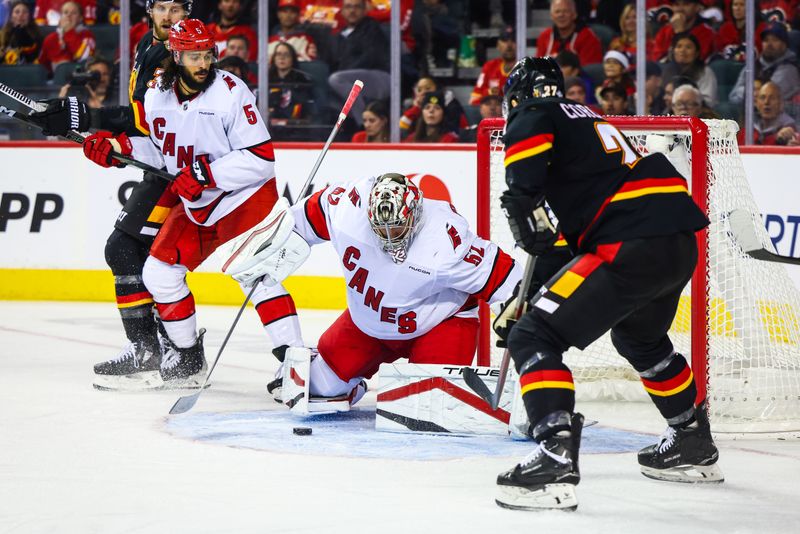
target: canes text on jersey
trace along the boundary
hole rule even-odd
[[[384,293],[371,286],[367,286],[368,270],[358,266],[356,262],[361,256],[361,251],[353,246],[348,246],[342,257],[343,264],[346,269],[354,273],[347,286],[364,295],[364,305],[379,313],[380,321],[398,325],[398,332],[402,334],[409,334],[415,332],[417,328],[416,320],[417,314],[412,310],[397,316],[398,308],[380,306]]]
[[[176,157],[176,167],[181,168],[191,165],[195,162],[194,149],[194,145],[183,146],[181,145],[176,145],[176,133],[165,131],[167,123],[165,118],[161,117],[155,117],[152,122],[154,135],[161,143],[161,149],[163,156]]]

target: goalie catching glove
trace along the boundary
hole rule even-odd
[[[32,112],[28,117],[42,128],[42,133],[47,136],[66,136],[69,131],[86,132],[90,127],[90,112],[86,104],[75,97],[69,97],[49,100],[46,101],[47,107],[44,111]]]
[[[534,199],[528,196],[513,195],[508,190],[501,195],[501,207],[508,220],[512,234],[517,245],[531,255],[538,256],[551,250],[558,238],[559,232],[553,224],[544,206],[544,196]]]
[[[245,287],[250,287],[263,278],[266,285],[271,286],[281,282],[292,273],[306,260],[310,253],[310,248],[307,242],[293,230],[295,222],[287,200],[282,197],[276,203],[269,215],[257,225],[224,245],[229,250],[230,256],[221,269]]]

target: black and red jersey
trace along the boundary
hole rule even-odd
[[[584,105],[562,98],[546,98],[523,101],[509,113],[505,136],[505,158],[506,182],[512,194],[536,197],[544,196],[560,223],[560,227],[572,251],[578,253],[591,250],[598,244],[619,242],[630,239],[699,230],[708,224],[707,219],[691,198],[686,181],[662,153],[643,157],[618,129]]]

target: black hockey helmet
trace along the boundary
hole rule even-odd
[[[506,118],[511,109],[522,100],[533,98],[557,97],[564,97],[564,79],[560,68],[554,59],[550,57],[524,57],[513,67],[504,87],[503,114]]]

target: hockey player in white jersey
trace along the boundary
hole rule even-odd
[[[448,202],[424,199],[416,185],[401,174],[390,173],[352,183],[331,185],[292,207],[284,221],[293,219],[293,234],[281,248],[257,253],[265,257],[261,260],[253,256],[234,259],[227,272],[246,285],[266,275],[276,284],[297,267],[292,258],[305,259],[306,253],[294,254],[294,249],[329,241],[335,249],[341,263],[347,287],[347,310],[320,336],[317,356],[311,361],[309,393],[312,397],[325,398],[344,396],[354,404],[365,391],[361,379],[371,377],[382,363],[406,357],[411,363],[470,365],[475,354],[478,330],[477,308],[480,301],[505,302],[512,294],[521,277],[521,271],[512,258],[496,245],[473,234],[464,218]]]
[[[278,200],[275,180],[273,147],[265,123],[258,113],[253,95],[244,82],[233,75],[213,68],[217,58],[213,36],[200,20],[188,19],[175,24],[170,31],[169,47],[172,52],[158,85],[145,93],[143,123],[149,131],[149,137],[129,138],[123,134],[116,137],[100,132],[87,138],[83,149],[88,158],[105,167],[120,164],[111,155],[112,150],[178,175],[170,187],[182,201],[172,207],[152,246],[143,270],[144,283],[152,294],[169,338],[177,348],[178,357],[165,360],[160,367],[144,373],[131,368],[111,369],[106,378],[112,383],[131,378],[141,386],[196,386],[204,377],[206,366],[203,350],[203,330],[197,331],[194,298],[185,281],[186,271],[195,269],[220,245],[257,226]],[[282,286],[264,286],[255,289],[252,300],[278,354],[288,346],[302,346],[302,340],[293,301]]]

